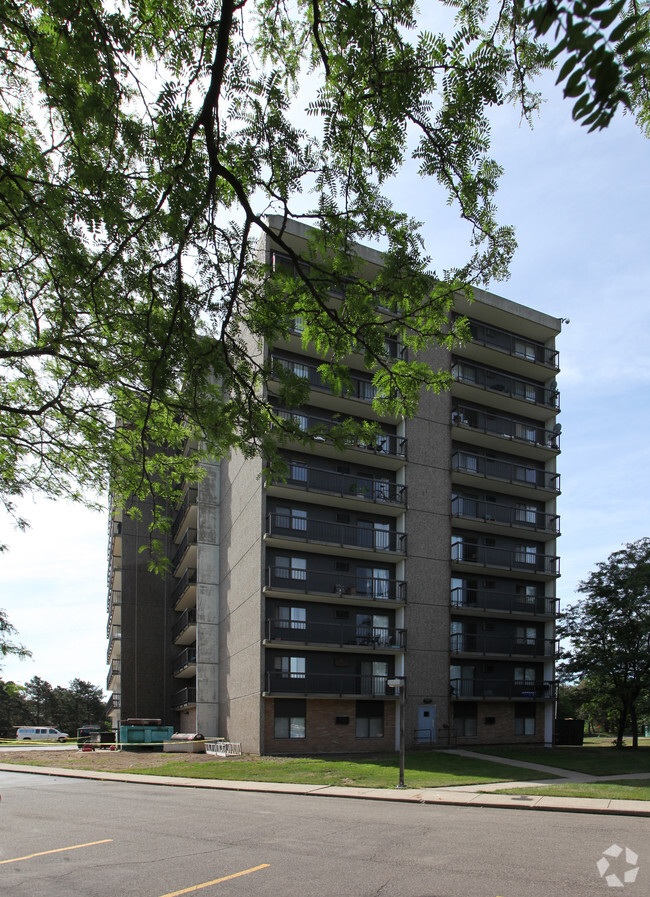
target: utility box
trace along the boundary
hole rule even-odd
[[[120,726],[120,742],[122,750],[129,751],[147,750],[156,751],[163,751],[164,743],[171,740],[173,733],[173,727],[168,726],[145,724],[132,724]]]
[[[584,720],[572,719],[555,719],[555,745],[562,745],[582,746],[584,735]]]
[[[174,733],[169,741],[166,741],[163,747],[163,752],[178,753],[205,753],[205,743],[204,736],[199,733]]]

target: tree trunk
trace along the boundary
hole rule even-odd
[[[627,720],[628,711],[627,704],[623,704],[619,717],[616,741],[615,745],[616,749],[623,749],[623,744],[624,732]]]
[[[632,729],[632,746],[634,749],[638,749],[638,725],[637,721],[636,706],[633,700],[630,707],[630,713]]]

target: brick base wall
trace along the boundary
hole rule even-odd
[[[395,713],[396,703],[392,701],[384,701],[384,737],[356,738],[356,721],[355,717],[356,701],[351,699],[306,699],[306,737],[299,739],[276,739],[274,733],[274,700],[270,698],[264,701],[264,739],[262,754],[348,753],[395,752]],[[348,725],[337,724],[336,717],[348,717]]]
[[[544,744],[544,705],[539,703],[534,704],[536,721],[534,735],[515,735],[515,721],[514,704],[505,702],[479,702],[477,710],[477,736],[465,737],[458,736],[457,741],[458,746],[468,747],[472,745],[511,744]],[[490,724],[485,723],[485,717],[494,717],[494,723]]]

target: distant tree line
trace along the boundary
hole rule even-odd
[[[14,727],[25,725],[38,725],[55,727],[74,736],[78,728],[87,724],[103,724],[106,720],[106,705],[101,688],[83,680],[76,678],[70,682],[69,687],[54,686],[35,675],[29,682],[22,686],[10,681],[0,680],[0,735],[12,735]]]

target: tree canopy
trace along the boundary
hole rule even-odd
[[[639,702],[647,699],[650,694],[650,539],[643,538],[612,554],[577,587],[584,597],[581,602],[567,608],[561,619],[559,634],[570,639],[570,648],[565,653],[563,672],[571,678],[588,678],[606,694],[615,698],[619,711],[617,745],[622,747],[623,733],[629,717],[632,727],[635,747],[638,739],[637,723]]]
[[[450,0],[439,7],[455,23],[439,30],[420,29],[414,0],[177,0],[166,2],[35,0],[28,4],[0,0],[0,280],[0,501],[14,514],[18,497],[32,490],[82,499],[110,484],[118,497],[152,491],[168,499],[184,476],[195,477],[198,459],[181,451],[189,437],[217,456],[232,448],[272,454],[271,427],[287,428],[264,399],[265,361],[251,356],[250,341],[281,338],[297,315],[304,321],[304,334],[323,354],[323,373],[335,389],[345,386],[345,358],[354,347],[374,373],[379,409],[412,414],[421,388],[444,389],[447,377],[417,362],[417,350],[436,341],[449,346],[458,335],[447,321],[453,293],[506,276],[515,244],[512,228],[498,223],[494,199],[501,167],[490,155],[490,108],[513,101],[528,119],[541,105],[533,78],[560,60],[559,82],[573,103],[574,118],[591,128],[605,127],[618,107],[632,111],[643,129],[649,128],[647,3],[507,0],[495,11],[482,0]],[[410,157],[423,177],[437,180],[472,229],[466,262],[444,271],[427,256],[414,221],[388,200],[385,187]],[[281,231],[275,241],[294,264],[292,276],[271,278],[256,254],[258,238],[269,233],[268,212],[315,226],[307,259],[299,260]],[[372,282],[356,276],[355,244],[375,244],[385,251],[385,266]],[[387,328],[412,351],[407,360],[391,357],[385,348]],[[288,397],[300,398],[300,384],[287,382]],[[331,286],[345,298],[334,306]]]
[[[1,658],[8,655],[15,655],[21,658],[26,658],[31,656],[31,652],[22,645],[15,642],[13,638],[17,633],[16,629],[10,622],[5,611],[0,608],[0,671],[2,668]]]

